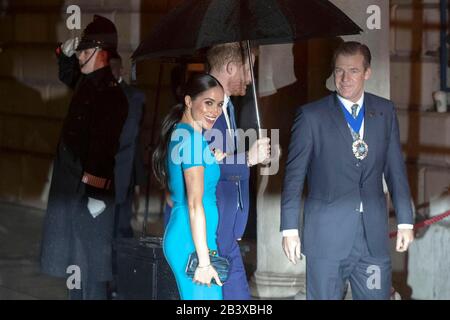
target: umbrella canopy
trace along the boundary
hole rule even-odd
[[[189,56],[193,54],[196,50],[217,44],[249,40],[262,45],[284,43],[314,38],[356,34],[362,31],[353,21],[334,5],[326,0],[309,0],[305,1],[295,0],[185,0],[165,16],[150,35],[144,40],[133,54],[132,58],[138,60],[149,58]]]

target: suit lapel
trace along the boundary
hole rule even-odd
[[[345,145],[348,146],[350,151],[352,146],[353,140],[351,133],[344,115],[340,105],[337,99],[338,99],[336,93],[332,95],[329,103],[330,115],[334,124],[336,126],[342,137],[345,141]]]
[[[221,151],[228,152],[233,152],[233,146],[232,142],[233,142],[231,135],[229,133],[227,123],[225,118],[224,113],[222,113],[217,120],[214,126],[214,128],[215,128],[221,131],[222,135],[222,139],[224,139],[223,144],[223,150]]]
[[[368,147],[368,155],[364,162],[366,162],[366,166],[374,161],[375,161],[376,143],[377,141],[376,136],[377,130],[376,123],[377,115],[375,107],[370,96],[366,92],[364,100],[365,110],[364,125],[364,135],[363,140],[367,143]]]

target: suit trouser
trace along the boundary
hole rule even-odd
[[[132,196],[128,195],[124,203],[116,204],[114,210],[114,241],[120,238],[134,238],[133,230],[131,226],[132,210]],[[108,287],[108,297],[110,298],[113,293],[117,291],[117,274],[118,270],[117,261],[117,248],[114,244],[112,247],[112,267],[113,279],[110,283]]]
[[[132,201],[133,199],[131,195],[128,195],[124,203],[118,204],[115,205],[115,209],[114,232],[114,238],[133,238],[133,230],[131,226],[132,212]]]
[[[235,237],[234,234],[235,219],[230,218],[242,214],[241,209],[237,209],[236,215],[221,213],[219,226],[217,233],[217,242],[219,255],[228,259],[230,263],[229,275],[228,279],[222,288],[223,290],[223,300],[250,300],[251,298],[245,270],[238,242]]]
[[[245,269],[242,258],[239,245],[235,240],[232,246],[232,250],[226,254],[221,253],[219,248],[219,254],[222,256],[226,256],[230,263],[230,268],[228,280],[225,283],[222,288],[224,300],[251,300]]]
[[[349,280],[352,292],[352,296],[354,300],[386,300],[390,298],[391,282],[391,264],[390,257],[375,257],[371,256],[367,244],[362,217],[362,212],[361,217],[358,221],[357,231],[350,254],[347,258],[341,260],[307,257],[306,264],[306,279],[307,289],[306,298],[309,300],[339,300],[343,299],[344,292],[347,281]]]

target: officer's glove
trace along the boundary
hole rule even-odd
[[[71,57],[75,53],[79,43],[79,38],[77,37],[73,38],[72,38],[64,42],[64,43],[61,47],[62,51],[67,57]]]
[[[92,198],[89,197],[87,206],[90,213],[93,217],[94,218],[95,218],[99,215],[105,210],[106,206],[104,202],[104,201],[99,200]]]

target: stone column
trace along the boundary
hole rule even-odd
[[[282,250],[281,245],[282,237],[279,231],[280,223],[280,196],[283,177],[283,167],[278,174],[271,176],[259,176],[257,202],[257,269],[251,281],[252,296],[263,298],[286,298],[305,299],[305,257],[295,266],[289,263]],[[365,31],[359,36],[346,37],[346,40],[353,39],[366,43],[370,48],[373,54],[373,71],[372,80],[367,83],[367,91],[389,98],[390,79],[389,74],[389,1],[385,0],[376,1],[372,0],[362,0],[357,2],[340,0],[334,0],[333,2]],[[285,99],[286,92],[280,92],[271,97],[268,108],[261,107],[264,128],[285,128],[292,124],[292,118],[287,119],[280,110],[283,106],[279,103]],[[381,29],[368,30],[367,19],[372,15],[367,13],[367,8],[374,4],[380,9]],[[283,154],[281,166],[283,166],[287,154]],[[323,85],[308,82],[308,86]],[[287,153],[287,145],[283,145],[284,153]],[[302,82],[308,81],[306,79],[298,79]]]
[[[450,264],[450,218],[448,217],[443,220],[423,230],[412,244],[409,250],[408,261],[408,284],[412,289],[412,294],[411,298],[422,300],[450,299],[450,275],[448,271]],[[438,215],[450,210],[450,192],[446,192],[440,196],[430,199],[430,217]]]

